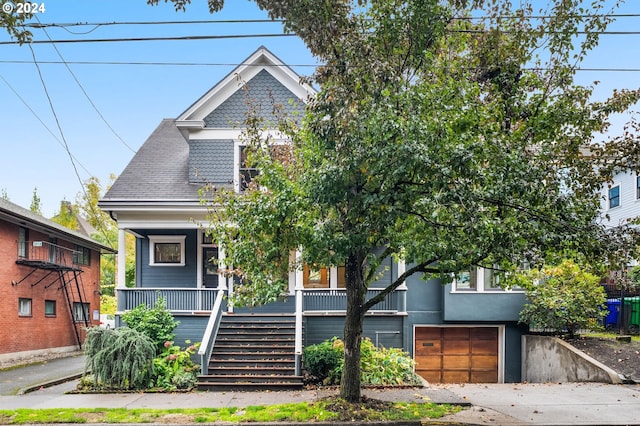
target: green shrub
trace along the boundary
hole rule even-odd
[[[174,318],[170,311],[166,309],[166,301],[163,297],[159,297],[152,309],[143,304],[125,313],[121,317],[128,327],[143,333],[153,340],[156,346],[156,353],[159,354],[163,352],[165,342],[174,340],[175,334],[173,333],[175,329],[179,324]]]
[[[155,344],[147,335],[130,328],[104,329],[97,327],[90,327],[87,331],[84,351],[87,357],[87,368],[92,372],[94,385],[99,388],[120,389],[140,389],[147,388],[152,380],[154,373],[153,360],[156,354]]]
[[[417,385],[422,382],[414,372],[415,363],[406,352],[398,348],[376,348],[370,339],[363,339],[361,347],[361,372],[363,384],[388,386],[397,385]]]
[[[167,390],[178,389],[187,389],[191,388],[195,385],[197,375],[200,367],[193,362],[192,357],[199,347],[199,343],[189,346],[183,351],[179,346],[175,345],[170,340],[164,343],[164,349],[162,353],[154,359],[155,385]]]
[[[577,330],[582,329],[596,330],[601,328],[601,319],[607,314],[606,303],[606,295],[598,277],[583,270],[572,261],[565,260],[558,266],[545,267],[540,271],[530,271],[529,276],[529,285],[525,288],[528,301],[520,313],[520,321],[527,324],[531,327],[553,331],[558,334],[567,332],[572,338]]]
[[[361,377],[363,385],[379,385],[383,386],[400,385],[416,385],[421,383],[420,379],[414,372],[414,362],[407,353],[397,348],[376,348],[370,339],[363,339],[361,346]],[[335,337],[316,345],[310,345],[304,349],[304,361],[305,369],[313,379],[327,385],[338,384],[341,377],[344,359],[344,346],[343,341]]]
[[[326,384],[331,384],[339,382],[342,368],[344,355],[342,341],[336,337],[321,343],[305,347],[303,351],[304,363],[306,371],[312,376],[312,380],[322,382]]]

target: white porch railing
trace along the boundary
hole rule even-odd
[[[222,303],[225,295],[226,289],[219,289],[204,333],[198,353],[201,358],[201,374],[206,374],[208,369],[208,363],[218,331],[220,324],[222,312]]]

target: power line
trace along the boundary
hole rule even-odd
[[[55,44],[52,45],[57,54],[60,59],[65,66],[84,95],[94,110],[110,130],[122,143],[125,146],[133,153],[135,154],[136,152],[133,148],[126,143],[121,136],[117,133],[106,119],[90,97],[83,86],[80,82],[77,77],[68,64]],[[45,28],[41,28],[47,37],[51,40],[51,38]],[[38,19],[37,14],[35,19]]]
[[[32,40],[28,43],[35,44],[49,44],[58,43],[62,44],[85,43],[129,42],[168,41],[189,41],[208,40],[231,39],[262,38],[291,37],[298,36],[294,33],[268,33],[266,34],[241,34],[219,35],[202,35],[180,36],[154,37],[135,37],[117,38],[85,39]],[[576,31],[574,35],[600,34],[598,35],[640,35],[640,31]],[[447,30],[452,33],[458,33],[481,34],[485,32],[484,30]],[[0,45],[13,45],[20,44],[18,41],[1,41]]]
[[[47,125],[40,117],[36,112],[16,90],[1,74],[0,78],[17,97],[32,114],[42,125],[48,132],[64,149],[65,147],[63,143],[60,139]],[[74,161],[90,176],[92,175],[88,170],[77,158],[73,157]],[[34,62],[30,62],[31,64]]]
[[[117,38],[91,39],[79,39],[75,40],[71,39],[49,40],[31,40],[29,44],[74,43],[92,43],[115,42],[133,42],[156,41],[185,41],[204,40],[227,39],[260,38],[289,37],[297,35],[292,33],[288,33],[286,34],[251,34],[229,35],[213,35],[191,36],[152,37],[139,37]],[[20,44],[18,41],[2,41],[0,45],[13,45]]]
[[[115,61],[57,61],[50,60],[48,61],[39,61],[40,64],[57,65],[65,64],[80,65],[96,65],[119,66],[164,66],[195,67],[199,66],[222,67],[253,66],[264,66],[259,64],[238,63],[188,62],[161,62],[151,61],[147,62]],[[602,68],[587,68],[577,67],[574,71],[591,72],[640,72],[640,68],[614,68],[610,67]],[[304,67],[315,68],[323,64],[288,64],[286,65],[276,65],[283,67],[293,67],[300,68]],[[32,62],[24,60],[0,60],[0,64],[32,64]],[[533,68],[523,68],[529,70],[547,71],[552,68],[545,68],[535,67]]]
[[[161,21],[122,21],[100,22],[51,23],[26,23],[22,26],[32,28],[55,27],[92,26],[95,27],[103,26],[156,25],[183,25],[206,24],[244,24],[267,23],[285,23],[287,20],[279,19],[233,19],[231,20],[183,20]],[[453,20],[476,20],[499,19],[551,19],[557,17],[553,15],[542,15],[516,16],[500,15],[495,17],[485,16],[453,17]],[[640,17],[640,14],[575,14],[567,16],[573,18],[635,18]]]
[[[72,165],[75,174],[80,184],[81,188],[86,200],[90,200],[87,192],[79,173],[72,153],[67,142],[60,122],[48,90],[41,70],[36,58],[35,52],[32,45],[28,45],[33,58],[33,62],[36,67],[38,74],[41,83],[50,108],[53,115],[64,146],[64,148],[68,155]],[[106,243],[110,248],[114,249],[107,235],[105,230],[100,221],[96,221],[100,224],[99,226],[100,230],[105,238]],[[97,218],[97,215],[92,204],[88,202],[93,215]]]

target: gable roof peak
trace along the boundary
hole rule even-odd
[[[315,94],[315,90],[309,85],[302,82],[302,77],[264,46],[260,46],[259,48],[209,90],[181,114],[176,118],[176,125],[180,128],[203,128],[202,120],[213,110],[237,91],[241,90],[242,82],[247,82],[263,70],[268,72],[300,99],[305,99]]]

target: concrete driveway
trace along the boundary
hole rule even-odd
[[[548,384],[498,384],[434,385],[433,387],[446,389],[474,406],[470,409],[451,417],[450,420],[476,424],[513,425],[527,424],[544,425],[640,425],[640,385],[616,385],[597,383],[568,383],[564,384],[550,383]]]

